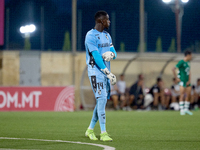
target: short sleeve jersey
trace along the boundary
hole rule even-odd
[[[171,90],[180,91],[180,87],[179,84],[175,84],[171,86]]]
[[[149,93],[153,96],[154,96],[154,93],[160,93],[161,92],[160,88],[156,85],[155,85],[150,89]]]
[[[200,94],[200,85],[196,85],[195,88],[195,92],[198,94]]]
[[[183,60],[180,60],[176,65],[175,67],[179,69],[178,76],[177,77],[182,81],[188,82],[187,81],[189,80],[190,68],[190,63],[188,60],[187,62]]]
[[[110,95],[118,95],[118,93],[116,89],[115,88],[116,85],[111,85],[111,91]]]
[[[119,80],[117,83],[118,90],[122,93],[124,94],[126,89],[126,82],[124,81]]]
[[[138,87],[138,82],[137,82],[131,86],[129,93],[131,95],[135,95],[136,98],[138,95],[143,95],[143,90],[139,85]]]
[[[171,92],[172,96],[179,96],[178,92],[180,91],[180,85],[179,84],[175,84],[171,86]]]
[[[101,56],[102,56],[102,54],[108,51],[110,51],[110,46],[112,46],[112,41],[111,37],[107,31],[100,32],[95,29],[91,29],[93,30],[88,31],[85,38],[86,57],[86,63],[88,67],[88,76],[101,75],[105,75],[101,70],[95,63],[94,59],[91,53],[94,51],[98,51]],[[110,70],[110,62],[107,62],[103,60],[106,67]]]

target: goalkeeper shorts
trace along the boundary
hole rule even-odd
[[[107,97],[107,99],[110,99],[110,81],[107,77],[103,76],[89,76],[90,81],[92,89],[96,99],[102,97]]]

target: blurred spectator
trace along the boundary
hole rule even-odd
[[[159,110],[158,109],[158,104],[160,100],[162,107],[162,109],[166,109],[165,102],[165,97],[163,84],[163,80],[161,78],[157,78],[157,82],[150,90],[149,95],[150,93],[153,97],[153,109]]]
[[[179,101],[180,91],[180,87],[177,80],[174,78],[173,79],[173,85],[171,87],[171,100],[170,109],[175,110],[179,110]]]
[[[144,106],[144,101],[143,86],[144,78],[142,74],[141,73],[138,77],[138,81],[134,84],[131,87],[129,93],[129,100],[127,109],[130,110],[130,108],[131,110],[130,105],[133,105],[133,109],[142,109],[144,108],[143,104]]]
[[[177,79],[173,78],[173,85],[171,87],[172,101],[170,102],[174,103],[172,102],[177,102],[178,98],[179,100],[180,91],[180,87],[178,83],[179,82],[175,80]]]
[[[121,108],[125,109],[126,99],[125,95],[126,87],[126,82],[124,80],[124,74],[121,74],[120,77],[119,81],[117,83],[118,92],[120,101],[121,101]]]
[[[115,85],[111,85],[111,91],[110,96],[111,94],[111,99],[113,102],[114,108],[115,110],[119,110],[118,99],[119,95],[118,97],[118,88],[116,84]]]
[[[198,80],[197,78],[197,82],[196,85],[192,87],[193,91],[193,92],[192,95],[193,93],[193,98],[191,104],[195,109],[199,109],[198,108],[200,105],[200,77]]]
[[[164,96],[165,98],[164,107],[162,108],[167,109],[168,109],[170,104],[171,94],[171,90],[167,88],[165,88],[164,91]]]
[[[189,109],[192,110],[190,109],[194,109],[194,107],[196,104],[195,98],[196,96],[195,85],[191,86],[191,94],[190,101],[190,105]]]

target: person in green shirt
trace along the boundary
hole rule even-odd
[[[192,58],[192,53],[189,51],[185,51],[185,56],[183,60],[180,60],[172,70],[173,72],[173,74],[176,80],[177,81],[179,82],[180,90],[179,107],[180,105],[180,115],[184,115],[186,114],[193,115],[193,113],[189,111],[190,102],[191,96],[191,76],[190,65],[190,61]],[[186,93],[185,102],[184,100],[184,96]]]

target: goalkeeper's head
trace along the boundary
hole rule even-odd
[[[104,30],[104,28],[108,29],[110,25],[110,22],[108,13],[105,11],[101,10],[97,12],[96,11],[95,17],[94,15],[96,26],[97,24],[103,27]]]

